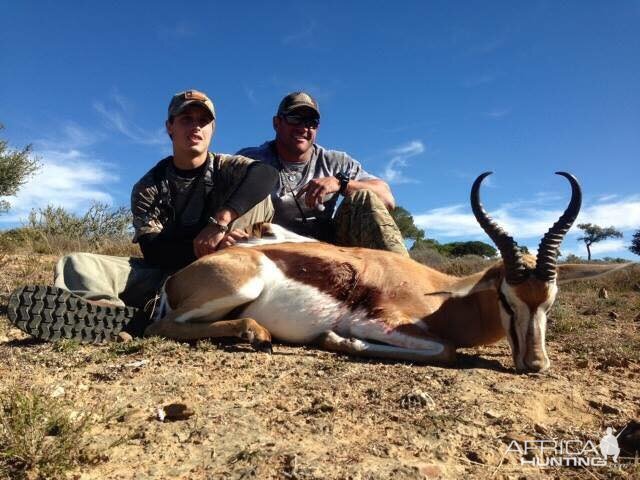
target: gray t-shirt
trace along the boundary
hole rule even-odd
[[[280,180],[279,184],[271,195],[275,211],[274,222],[298,233],[322,237],[324,232],[318,231],[324,228],[333,216],[339,199],[339,193],[335,193],[325,196],[323,203],[325,210],[321,212],[317,209],[307,207],[303,198],[298,197],[298,206],[294,197],[309,181],[315,178],[331,177],[341,172],[347,173],[352,180],[364,181],[379,179],[364,170],[362,165],[344,152],[325,149],[317,144],[313,144],[313,151],[310,161],[304,164],[287,162],[279,158],[274,141],[269,141],[257,147],[251,147],[240,150],[237,154],[264,162],[276,168],[280,173]],[[300,208],[307,219],[307,225],[312,224],[311,230],[300,228],[302,217]]]

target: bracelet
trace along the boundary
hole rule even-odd
[[[222,233],[226,233],[229,231],[229,227],[230,226],[221,224],[214,216],[208,218],[208,224],[217,226],[220,230]]]

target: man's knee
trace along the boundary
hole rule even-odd
[[[346,196],[344,202],[357,208],[364,208],[372,210],[378,210],[382,209],[387,210],[384,204],[378,195],[374,191],[367,189],[362,189],[350,193]]]
[[[387,213],[389,211],[380,197],[372,190],[370,190],[364,189],[349,193],[345,198],[343,204],[348,209],[363,213],[370,212],[383,212]]]
[[[94,254],[83,252],[72,252],[74,253],[67,254],[61,257],[58,261],[55,268],[55,277],[64,276],[65,273],[76,272],[83,269],[89,262],[95,263]]]
[[[251,226],[258,223],[271,222],[273,221],[274,213],[274,208],[270,196],[267,196],[266,198],[257,204],[251,209],[243,215],[239,217],[232,223],[231,228],[234,229],[243,229],[247,230],[251,228]]]

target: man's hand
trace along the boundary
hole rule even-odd
[[[339,192],[340,188],[340,183],[338,179],[332,176],[328,177],[325,177],[313,179],[309,182],[299,191],[298,196],[301,197],[306,194],[305,203],[309,208],[314,208],[323,202],[324,196],[334,193]]]
[[[234,245],[241,240],[245,240],[249,238],[249,236],[244,230],[240,230],[236,229],[229,232],[222,240],[218,245],[218,250],[226,248]]]
[[[194,252],[197,259],[205,255],[215,252],[218,246],[225,236],[225,233],[221,231],[219,227],[215,225],[209,225],[204,228],[201,231],[196,237],[193,242]]]

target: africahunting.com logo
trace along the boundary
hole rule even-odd
[[[513,453],[519,455],[521,465],[540,467],[599,467],[618,464],[620,450],[618,439],[626,427],[616,433],[611,427],[607,427],[605,433],[598,443],[597,441],[573,439],[533,440],[518,441],[512,440],[504,454]]]

